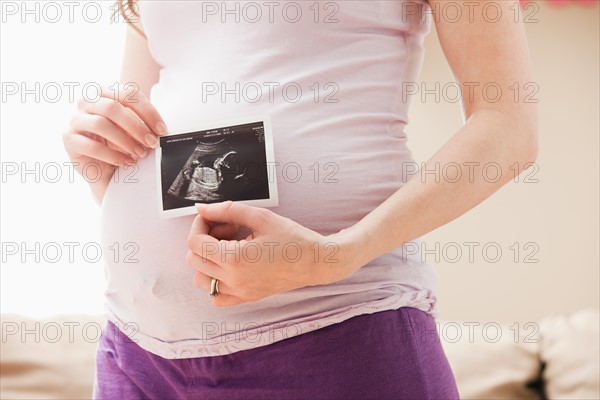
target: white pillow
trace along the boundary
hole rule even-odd
[[[99,337],[99,329],[104,327],[104,318],[100,316],[63,316],[41,320],[34,320],[14,315],[0,315],[2,334],[0,345],[0,399],[82,399],[91,398],[95,367],[95,355]]]
[[[464,322],[438,321],[438,328],[442,344],[455,376],[461,399],[541,399],[540,381],[541,365],[538,357],[539,337],[537,324],[525,326],[509,325],[492,322]]]
[[[599,311],[590,309],[577,312],[567,316],[563,315],[556,315],[545,318],[541,323],[541,358],[544,364],[543,375],[547,395],[549,399],[600,399],[600,328]]]

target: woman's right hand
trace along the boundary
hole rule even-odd
[[[104,88],[98,101],[94,102],[87,101],[83,98],[78,101],[77,112],[72,119],[69,128],[63,135],[64,144],[70,159],[74,164],[75,170],[83,176],[86,171],[86,166],[94,163],[96,168],[91,168],[95,176],[100,169],[101,177],[84,177],[89,182],[101,183],[101,191],[93,190],[100,200],[116,167],[129,166],[135,164],[137,160],[147,156],[150,149],[158,147],[158,137],[167,134],[167,127],[158,112],[145,95],[132,84],[128,84],[119,87],[118,93],[111,89]]]

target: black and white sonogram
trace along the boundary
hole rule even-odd
[[[166,217],[196,214],[194,203],[211,203],[229,200],[242,202],[257,206],[274,206],[278,204],[275,176],[270,171],[269,165],[273,165],[273,149],[269,118],[219,126],[188,133],[170,135],[160,138],[160,147],[157,152],[157,163],[161,203],[161,216]]]

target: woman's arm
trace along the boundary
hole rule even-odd
[[[151,88],[158,80],[160,67],[151,55],[148,46],[147,38],[143,35],[143,28],[140,21],[136,23],[138,30],[128,26],[126,30],[126,34],[120,81],[121,85],[134,83],[137,89],[147,98],[149,98]],[[103,178],[97,182],[90,181],[90,185],[95,198],[100,205],[115,169],[103,175]]]
[[[151,55],[148,46],[147,38],[143,33],[143,28],[140,21],[136,23],[138,30],[128,26],[126,30],[126,35],[120,80],[121,85],[125,85],[134,83],[137,90],[139,90],[145,97],[149,99],[151,87],[158,81],[160,67]],[[100,205],[109,183],[112,178],[115,169],[103,175],[103,178],[97,182],[90,181],[90,185],[95,198]]]
[[[513,8],[519,6],[517,1],[493,2],[501,8],[503,17],[495,23],[487,22],[481,15],[482,2],[468,2],[480,12],[471,20],[466,16],[458,22],[443,21],[441,15],[435,15],[439,38],[454,75],[466,94],[462,100],[467,123],[428,160],[423,170],[374,210],[353,226],[326,237],[265,209],[231,202],[197,205],[199,212],[188,237],[188,264],[195,269],[194,285],[209,292],[212,278],[219,279],[220,295],[211,300],[215,306],[230,306],[306,286],[331,283],[347,277],[371,260],[457,218],[484,200],[514,177],[516,164],[521,172],[524,166],[536,160],[537,152],[537,112],[534,104],[514,100],[510,87],[516,83],[521,87],[533,79],[523,25],[514,22]],[[226,240],[210,231],[220,222],[233,231],[240,225],[250,228],[252,234],[242,241]],[[435,170],[435,165],[458,165],[464,167],[460,178],[449,181],[424,172]],[[495,104],[486,100],[480,89],[487,83],[496,83],[504,94]],[[481,174],[481,166],[494,162],[503,173],[495,183]],[[281,246],[294,243],[302,257],[293,261],[281,253]],[[262,250],[259,258],[249,261],[239,254],[258,245]],[[478,174],[470,174],[470,166],[480,166]],[[331,253],[331,244],[337,245],[336,253]],[[430,0],[434,11],[438,0]],[[470,15],[465,5],[462,16]],[[469,87],[479,88],[470,95]]]
[[[149,50],[147,37],[143,33],[143,28],[140,21],[136,25],[139,31],[131,27],[127,29],[120,83],[123,84],[134,82],[142,93],[149,99],[151,87],[158,82],[161,67],[153,58]]]
[[[514,97],[510,87],[517,83],[521,89],[526,84],[533,81],[531,63],[524,29],[520,17],[516,23],[513,9],[520,8],[517,1],[495,1],[495,8],[501,8],[502,16],[495,24],[482,17],[482,9],[487,1],[477,2],[470,22],[468,8],[463,6],[463,17],[457,22],[446,21],[434,11],[443,8],[444,0],[430,0],[440,42],[455,78],[463,90],[463,105],[466,122],[426,163],[425,167],[389,198],[355,225],[330,237],[347,250],[347,260],[357,260],[356,269],[370,260],[453,220],[470,210],[514,178],[516,164],[520,173],[527,164],[535,161],[537,154],[537,106]],[[457,181],[442,178],[431,171],[455,164],[462,166],[462,175]],[[500,100],[494,103],[486,100],[481,88],[488,83],[500,85],[503,94]],[[503,174],[497,182],[494,177],[486,178],[481,169],[487,163],[496,163]],[[469,165],[476,173],[469,173]]]
[[[100,100],[92,103],[83,99],[79,99],[77,112],[71,121],[70,128],[62,135],[67,152],[77,171],[84,176],[89,164],[97,166],[93,170],[99,169],[100,179],[86,179],[89,183],[96,201],[100,204],[116,168],[120,166],[131,166],[140,158],[146,157],[149,149],[156,147],[157,137],[166,133],[166,127],[156,109],[149,103],[148,96],[151,88],[158,80],[160,67],[154,60],[149,52],[147,40],[143,34],[128,27],[121,76],[121,86],[119,90],[104,88]]]

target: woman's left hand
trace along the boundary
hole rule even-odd
[[[333,239],[334,235],[327,237],[309,229],[289,219],[265,209],[227,201],[220,203],[197,205],[199,214],[194,221],[188,240],[189,250],[186,263],[197,270],[193,281],[196,286],[209,292],[212,278],[219,279],[219,294],[212,299],[214,306],[227,306],[256,301],[268,296],[307,286],[331,283],[343,279],[359,267],[348,261],[350,249]],[[211,227],[215,222],[236,230],[238,226],[245,226],[253,232],[243,240],[220,240],[210,235]]]

